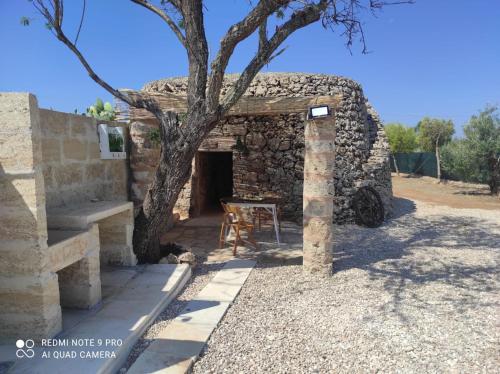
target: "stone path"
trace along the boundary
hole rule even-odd
[[[238,259],[229,261],[201,291],[198,295],[191,300],[180,314],[168,325],[139,357],[126,373],[132,374],[155,373],[184,373],[188,371],[203,349],[210,336],[239,292],[242,286],[255,265],[255,261]]]

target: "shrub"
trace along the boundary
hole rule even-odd
[[[468,123],[464,128],[465,139],[455,140],[443,148],[443,167],[449,175],[460,180],[484,183],[488,184],[492,193],[498,194],[499,190],[500,178],[500,118],[496,107],[488,107],[476,116],[472,116]]]

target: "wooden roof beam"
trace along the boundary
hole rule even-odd
[[[327,105],[333,108],[337,107],[340,101],[340,95],[333,96],[286,97],[257,97],[243,96],[229,111],[226,116],[237,116],[274,115],[298,113],[305,113],[310,106],[321,105]],[[179,113],[183,113],[187,112],[187,97],[184,95],[180,95],[168,93],[156,93],[128,90],[120,90],[129,95],[146,95],[153,100],[157,101],[162,108],[166,111],[171,111]],[[145,109],[130,108],[130,116],[132,120],[148,119],[155,118],[152,114]]]

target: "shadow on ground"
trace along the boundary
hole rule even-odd
[[[468,189],[464,190],[460,190],[452,193],[455,195],[463,195],[482,196],[492,196],[492,195],[488,190],[484,189],[477,189],[473,190]]]
[[[405,198],[394,198],[394,215],[379,228],[372,229],[349,224],[334,226],[334,237],[335,243],[333,268],[334,276],[346,272],[358,270],[364,271],[372,282],[382,282],[385,289],[392,296],[388,306],[397,310],[403,297],[413,297],[417,302],[421,295],[415,290],[427,287],[441,289],[442,297],[446,297],[446,287],[453,287],[454,294],[452,303],[456,309],[476,302],[471,292],[489,292],[495,289],[498,270],[500,241],[500,229],[498,223],[491,219],[492,212],[480,211],[490,215],[488,219],[482,219],[482,213],[466,216],[453,209],[442,206],[418,205],[413,201]],[[261,247],[257,250],[249,246],[239,246],[236,257],[258,259],[261,266],[270,267],[288,265],[300,265],[302,261],[302,227],[285,221],[282,228],[282,240],[285,244],[277,245],[272,227],[266,227],[255,235]],[[193,251],[202,261],[220,262],[233,258],[230,245],[218,249],[219,221],[213,217],[201,218],[190,221],[174,229],[167,239]]]
[[[460,297],[453,296],[448,301],[459,309],[479,303],[472,292],[490,292],[498,289],[498,265],[500,257],[500,235],[499,226],[493,221],[470,216],[448,216],[444,214],[415,214],[415,205],[412,201],[400,198],[394,201],[397,213],[394,218],[379,228],[372,229],[349,225],[349,228],[340,226],[337,230],[333,269],[336,274],[355,269],[365,270],[372,281],[383,282],[385,290],[391,294],[391,307],[397,312],[402,299],[409,296],[418,301],[419,295],[415,290],[430,285],[441,290],[443,302],[446,298],[447,286],[452,287],[455,293],[459,288]]]

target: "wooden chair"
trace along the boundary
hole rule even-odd
[[[243,242],[245,241],[241,238],[240,231],[246,231],[248,236],[248,241],[258,250],[258,245],[253,236],[254,225],[246,222],[244,218],[240,208],[235,206],[232,206],[222,201],[221,200],[221,204],[224,210],[224,215],[221,227],[219,243],[220,248],[223,248],[226,241],[226,229],[229,233],[232,227],[235,233],[235,236],[233,248],[233,255],[236,255],[236,253],[238,242]]]

